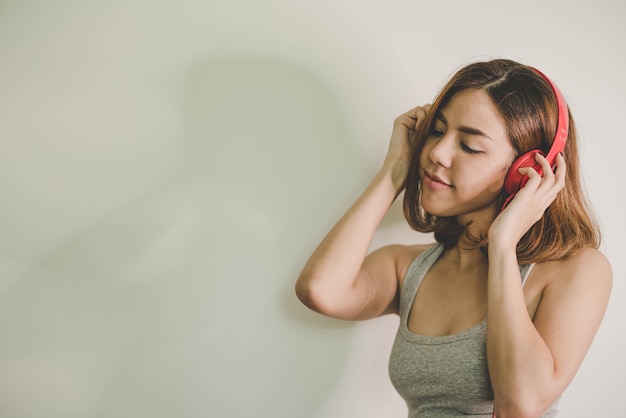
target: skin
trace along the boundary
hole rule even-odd
[[[461,238],[457,246],[445,252],[425,276],[409,318],[409,330],[424,335],[449,335],[472,327],[487,317],[487,355],[498,417],[538,417],[560,396],[576,373],[600,324],[608,302],[612,281],[611,265],[599,251],[589,248],[568,259],[536,264],[523,287],[515,252],[517,242],[532,225],[537,222],[565,184],[566,163],[560,155],[555,174],[544,157],[536,156],[545,174],[542,178],[531,168],[519,170],[530,179],[506,208],[493,220],[496,211],[495,200],[502,187],[506,172],[515,155],[506,134],[506,126],[487,94],[480,90],[467,90],[457,94],[439,114],[420,157],[424,184],[422,204],[426,211],[436,216],[455,216],[462,225],[471,221],[470,232],[475,236],[487,233],[489,240],[488,258]],[[402,189],[409,164],[410,139],[425,116],[426,106],[412,109],[395,120],[388,152],[383,165],[364,192],[321,242],[304,267],[296,284],[296,293],[303,303],[318,312],[335,318],[357,320],[398,312],[398,292],[410,263],[429,246],[391,245],[367,254],[372,238],[383,217]]]

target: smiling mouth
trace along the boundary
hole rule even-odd
[[[429,173],[425,171],[425,176],[429,177],[430,179],[434,181],[450,187],[452,187],[452,185],[447,183],[443,180],[437,176]]]
[[[434,175],[429,174],[428,172],[424,172],[424,184],[429,187],[436,190],[440,190],[449,189],[453,187],[452,185],[447,183],[440,178]]]

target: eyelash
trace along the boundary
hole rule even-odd
[[[463,151],[469,154],[479,154],[483,151],[476,150],[470,147],[464,143],[462,141],[461,146],[461,147]],[[443,136],[443,131],[433,128],[431,128],[429,134],[434,137],[439,137]]]
[[[439,137],[443,136],[443,132],[440,130],[434,129],[436,128],[431,128],[429,134],[435,137]]]
[[[461,143],[461,148],[466,152],[470,154],[477,154],[481,153],[481,151],[475,150],[471,148],[464,143]]]

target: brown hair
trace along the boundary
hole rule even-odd
[[[437,241],[442,243],[448,248],[455,246],[461,234],[467,234],[477,247],[486,248],[487,237],[471,237],[467,232],[467,225],[459,225],[455,217],[438,217],[425,212],[420,204],[422,185],[420,179],[420,156],[437,111],[447,105],[455,94],[468,89],[480,89],[488,94],[506,124],[508,137],[517,155],[539,148],[547,155],[555,135],[558,109],[555,95],[549,83],[531,68],[511,60],[498,59],[468,65],[457,72],[440,92],[416,134],[407,179],[403,205],[405,217],[412,228],[421,232],[433,232]],[[563,154],[567,164],[566,185],[538,222],[532,226],[520,240],[517,246],[517,256],[520,263],[529,263],[568,258],[584,247],[598,248],[600,243],[600,232],[584,193],[581,180],[575,124],[568,109],[569,123],[569,133]],[[503,190],[495,203],[501,208],[507,195]]]

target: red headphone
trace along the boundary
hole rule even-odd
[[[504,191],[509,195],[505,201],[502,209],[504,209],[513,198],[518,191],[525,185],[528,180],[528,176],[519,173],[519,169],[525,167],[532,167],[541,175],[543,174],[541,167],[535,160],[535,155],[538,153],[544,156],[554,171],[556,164],[556,156],[564,150],[568,134],[569,128],[569,115],[566,101],[557,87],[548,77],[538,70],[532,67],[528,67],[536,72],[550,84],[555,94],[558,107],[558,117],[556,133],[551,148],[546,156],[539,148],[532,150],[518,157],[511,165],[505,179],[504,186]]]

